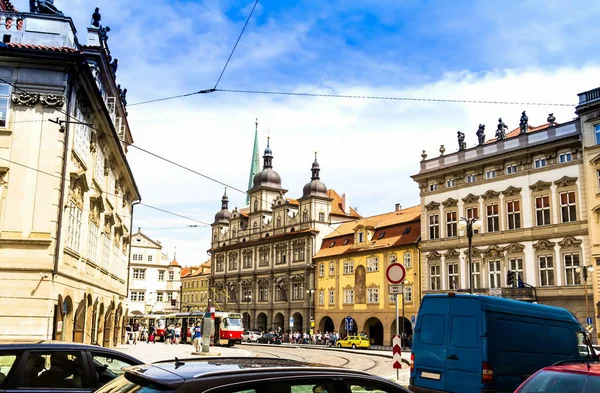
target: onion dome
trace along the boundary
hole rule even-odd
[[[325,184],[320,181],[320,169],[319,164],[317,160],[317,154],[315,151],[315,160],[312,165],[312,174],[311,181],[303,187],[303,198],[313,196],[323,197],[327,198],[327,188]]]
[[[225,192],[222,198],[222,208],[215,216],[215,224],[219,223],[228,224],[231,217],[231,213],[228,209],[228,204],[229,200],[227,195],[225,190]]]
[[[258,187],[262,186],[280,189],[281,187],[281,178],[279,174],[272,169],[272,160],[273,158],[272,151],[269,144],[269,138],[268,143],[263,156],[264,161],[263,170],[255,175],[253,179],[253,187]]]

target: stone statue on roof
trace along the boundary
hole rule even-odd
[[[110,64],[111,72],[112,70],[113,75],[117,75],[116,74],[118,67],[118,59],[115,58]]]
[[[465,150],[466,149],[465,134],[460,131],[457,131],[457,136],[459,147],[459,151]]]
[[[127,93],[127,89],[126,88],[120,93],[120,97],[122,101],[124,109],[127,105],[127,102],[126,97]]]
[[[99,7],[97,7],[96,6],[95,11],[92,16],[92,18],[91,25],[96,27],[99,28],[100,26],[101,15],[99,12]]]
[[[550,113],[548,116],[547,121],[551,126],[555,124],[555,119],[556,121],[555,115],[554,117],[553,113]]]
[[[527,132],[528,128],[528,118],[526,114],[526,111],[523,111],[520,120],[520,134],[524,134]]]
[[[479,124],[479,127],[476,133],[478,140],[478,145],[480,146],[484,144],[485,140],[485,125],[481,124]]]
[[[496,133],[496,137],[498,140],[502,140],[506,139],[506,131],[508,128],[506,124],[502,121],[502,118],[500,118],[498,119],[499,123],[497,127]]]
[[[109,26],[103,27],[105,26],[100,26],[99,29],[99,36],[100,40],[104,45],[106,48],[107,44],[108,37],[108,33],[111,30]]]
[[[64,16],[65,15],[54,6],[54,0],[30,0],[30,12],[35,13],[47,14]]]

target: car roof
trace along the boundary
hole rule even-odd
[[[242,372],[257,373],[268,373],[273,374],[273,369],[277,368],[278,375],[285,370],[292,370],[298,373],[311,367],[317,368],[320,373],[339,373],[361,375],[371,375],[365,372],[334,367],[316,363],[303,362],[279,358],[253,358],[221,357],[207,357],[200,359],[181,359],[157,362],[150,365],[149,364],[124,368],[126,372],[153,380],[162,383],[170,381],[193,379],[216,375],[238,374]]]
[[[545,367],[543,370],[559,372],[574,373],[587,374],[589,375],[600,376],[600,363],[596,362],[591,362],[582,361],[580,362],[571,362]]]
[[[51,350],[94,351],[115,354],[127,358],[138,364],[142,364],[143,362],[125,353],[109,348],[102,347],[102,346],[78,343],[68,343],[60,341],[45,340],[45,341],[22,343],[0,344],[0,351],[12,351],[35,350],[46,351]]]

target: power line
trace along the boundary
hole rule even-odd
[[[179,98],[186,97],[199,94],[203,94],[210,93],[214,91],[214,89],[208,89],[206,90],[202,90],[189,93],[166,97],[155,99],[140,102],[136,103],[128,104],[128,107],[137,106],[135,105],[140,105],[157,102],[169,100]]]
[[[143,203],[139,203],[138,205],[147,207],[148,208],[160,211],[164,213],[176,216],[182,218],[190,220],[206,226],[210,226],[210,224],[204,222],[199,220],[176,213],[160,208],[150,205]],[[31,170],[62,180],[62,176],[52,173],[41,170],[37,168],[33,167],[20,163],[1,157],[0,156],[0,160],[2,160],[21,167]],[[117,195],[106,192],[96,188],[93,188],[100,192],[120,198],[124,197]]]
[[[232,50],[227,60],[215,85],[213,89],[216,89],[229,63],[233,55],[242,36],[256,7],[258,0],[256,0],[246,21],[242,29]]]

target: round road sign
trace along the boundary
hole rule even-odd
[[[386,273],[387,278],[390,283],[395,284],[401,284],[404,280],[406,276],[406,270],[404,266],[398,263],[393,263],[387,268]]]

